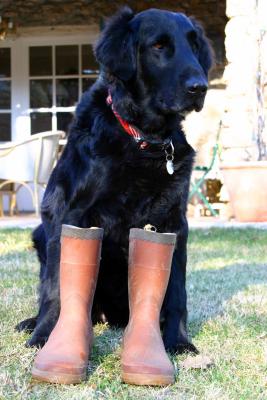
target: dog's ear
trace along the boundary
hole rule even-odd
[[[192,17],[190,17],[190,20],[196,30],[198,39],[199,47],[198,60],[207,76],[209,71],[212,67],[214,62],[214,53],[210,43],[208,39],[205,34],[204,30],[200,23],[197,21]]]
[[[102,34],[95,47],[95,55],[98,62],[111,74],[124,81],[128,81],[134,74],[136,70],[136,58],[134,46],[133,33],[129,23],[135,15],[129,7],[124,7],[109,20],[102,33]]]

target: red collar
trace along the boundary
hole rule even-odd
[[[165,152],[166,167],[168,174],[173,175],[174,171],[174,167],[173,163],[174,157],[174,147],[171,139],[166,140],[160,143],[150,142],[144,140],[141,135],[137,128],[132,125],[130,125],[127,121],[123,120],[114,107],[111,94],[109,93],[106,101],[108,105],[111,105],[112,110],[117,119],[125,131],[127,133],[134,138],[135,142],[136,141],[142,150],[146,148],[151,144],[155,144],[160,146],[161,150]]]
[[[121,118],[121,117],[115,109],[113,103],[111,94],[109,93],[108,97],[107,97],[106,101],[108,105],[111,105],[112,110],[117,119],[118,120],[125,131],[127,133],[134,138],[137,143],[139,143],[141,149],[143,149],[147,147],[148,145],[148,143],[142,139],[140,133],[137,128],[130,124],[128,122]]]

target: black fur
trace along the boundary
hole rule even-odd
[[[78,107],[65,150],[50,178],[42,204],[42,224],[34,232],[33,239],[41,264],[40,277],[39,312],[37,317],[20,323],[18,329],[35,330],[27,345],[43,345],[57,321],[59,310],[59,273],[60,235],[62,223],[83,227],[98,226],[104,228],[103,250],[99,277],[93,307],[93,317],[94,323],[104,317],[111,325],[126,326],[128,319],[127,267],[129,229],[133,227],[143,228],[148,223],[156,226],[159,232],[176,232],[178,238],[173,260],[170,280],[162,309],[163,338],[166,348],[171,351],[196,350],[188,339],[186,327],[187,314],[185,281],[186,269],[186,247],[188,231],[186,216],[186,208],[194,151],[187,142],[180,125],[185,113],[194,109],[200,110],[203,104],[208,71],[211,65],[211,53],[206,39],[200,27],[182,14],[156,10],[148,10],[136,15],[126,7],[109,21],[96,46],[95,53],[101,67],[101,76],[95,84],[82,98]],[[112,95],[114,106],[123,118],[137,126],[148,141],[172,139],[175,150],[174,158],[175,172],[172,176],[167,173],[165,152],[158,146],[152,145],[142,150],[133,139],[123,130],[106,101],[109,89]],[[201,87],[201,91],[192,94],[191,85]]]

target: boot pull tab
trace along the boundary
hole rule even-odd
[[[145,232],[146,231],[157,232],[157,228],[154,226],[150,224],[146,224],[144,227]]]

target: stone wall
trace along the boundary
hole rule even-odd
[[[68,25],[99,23],[103,17],[112,15],[120,6],[127,5],[138,11],[153,7],[162,8],[183,12],[189,15],[193,15],[202,21],[208,32],[213,36],[218,34],[223,36],[224,28],[226,22],[225,9],[225,0],[189,0],[185,1],[169,0],[165,1],[155,0],[140,0],[136,1],[130,0],[119,0],[115,1],[105,0],[28,0],[0,0],[0,15],[13,18],[20,26]]]
[[[258,127],[259,119],[265,114],[266,119],[266,108],[267,102],[265,97],[265,106],[260,104],[260,98],[263,94],[264,82],[267,83],[267,34],[263,34],[267,29],[267,4],[266,0],[258,0],[258,9],[256,8],[257,0],[227,0],[227,15],[230,19],[226,26],[226,55],[228,62],[224,75],[227,86],[225,107],[226,111],[223,122],[224,126],[221,138],[224,149],[223,155],[225,160],[257,160],[259,157],[257,143]],[[261,81],[261,88],[257,83],[260,77]],[[259,47],[259,41],[262,34],[261,44]],[[259,58],[261,62],[259,71]],[[266,126],[264,134],[266,139]]]

